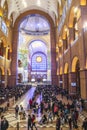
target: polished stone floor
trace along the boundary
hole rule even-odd
[[[9,129],[7,130],[27,130],[27,117],[29,113],[33,113],[33,112],[32,110],[28,110],[28,105],[29,99],[33,97],[34,92],[36,88],[34,87],[32,87],[25,95],[20,98],[22,99],[19,99],[16,103],[15,101],[14,105],[10,106],[9,110],[4,114],[4,115],[9,122]],[[53,123],[49,123],[44,125],[39,125],[38,123],[41,118],[41,116],[39,113],[37,116],[36,114],[36,119],[37,121],[36,125],[38,129],[39,130],[50,130],[48,129],[52,130],[56,130],[56,124],[55,126],[56,119],[54,119]],[[15,105],[20,105],[18,106],[22,105],[24,108],[26,112],[26,119],[24,120],[20,120],[20,116],[19,115],[17,120],[15,117],[14,109]],[[85,118],[83,114],[80,114],[79,119],[78,126],[80,127],[77,129],[82,129],[81,126],[82,126],[82,122],[84,119]],[[36,100],[39,104],[42,99],[42,96],[40,95],[36,97]],[[67,99],[65,98],[62,99],[60,94],[57,98],[60,100],[61,100],[65,103],[67,103]],[[62,128],[62,129],[67,130],[69,129],[68,125],[64,125]],[[20,129],[17,129],[17,121],[19,124]],[[70,102],[72,101],[68,100],[69,103],[72,103]]]
[[[9,112],[8,110],[4,115],[9,122],[9,129],[7,130],[16,130],[17,128],[17,122],[19,122],[19,124],[20,130],[27,130],[27,118],[29,113],[33,113],[33,111],[32,110],[28,110],[28,107],[29,99],[33,97],[34,92],[36,88],[34,87],[33,87],[23,96],[21,96],[23,97],[16,102],[15,103],[14,105],[9,108]],[[38,129],[39,130],[43,130],[41,129],[45,130],[49,130],[50,127],[50,130],[54,130],[56,126],[55,125],[55,120],[53,124],[49,123],[50,124],[40,125],[38,123],[41,118],[41,115],[39,114],[37,115],[36,116],[36,121],[37,119],[36,125]],[[20,116],[19,115],[17,120],[15,117],[14,109],[16,105],[20,106],[21,104],[26,112],[26,119],[24,120],[20,120]],[[36,102],[40,103],[41,99],[42,101],[42,96],[40,95],[39,94],[36,98]]]

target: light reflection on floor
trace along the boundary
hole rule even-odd
[[[14,108],[17,104],[18,106],[22,105],[25,110],[28,108],[29,102],[30,97],[32,99],[34,92],[36,88],[34,87],[32,87],[20,100],[13,106]]]
[[[20,130],[26,130],[27,128],[27,119],[29,112],[30,114],[34,112],[30,110],[29,110],[30,111],[26,111],[26,120],[22,121],[21,119],[20,121],[20,117],[19,115],[17,120],[15,117],[14,110],[12,113],[10,112],[5,115],[5,116],[9,122],[10,126],[13,126],[8,128],[10,129],[7,130],[15,130],[16,128],[16,126],[17,122],[21,123],[20,128]],[[26,110],[28,106],[29,100],[29,99],[33,97],[34,92],[36,88],[37,87],[33,87],[20,99],[18,99],[20,100],[16,102],[16,104],[12,107],[16,107],[14,106],[16,105],[20,105],[18,106],[23,105],[24,109]],[[37,116],[36,114],[36,116],[37,124],[36,122],[38,129],[39,130],[55,130],[56,128],[55,129],[56,126],[54,121],[54,124],[50,124],[50,123],[45,125],[45,128],[44,125],[39,125],[38,123],[41,118],[40,111]],[[39,103],[37,104],[40,104],[40,102],[42,99],[42,95],[38,95],[36,99],[38,100],[35,100]],[[68,130],[69,128],[65,126],[63,128],[64,130]],[[60,96],[57,98],[61,100],[61,96]],[[64,102],[67,102],[66,98],[65,100],[64,98]],[[82,126],[81,123],[80,125]],[[56,122],[56,119],[55,120]]]

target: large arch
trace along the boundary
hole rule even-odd
[[[67,62],[66,62],[64,66],[64,74],[67,74],[69,71],[69,66]]]
[[[80,59],[76,56],[75,56],[72,61],[72,72],[76,72],[76,67],[77,61]]]
[[[64,71],[63,84],[63,88],[67,90],[68,93],[69,91],[69,64],[66,62],[64,66]]]
[[[35,40],[36,39],[32,40],[32,41],[28,43],[28,48],[32,46],[32,49],[33,51],[31,55],[32,56],[35,52],[40,51],[44,53],[47,53],[47,44],[43,41],[39,39]],[[36,47],[37,48],[33,50],[33,46],[37,43],[34,42],[38,42]],[[29,52],[31,53],[30,50]],[[39,44],[38,45],[38,43],[39,43]]]
[[[64,74],[63,73],[63,70],[61,66],[60,68],[60,75]]]
[[[13,42],[12,46],[13,44],[12,49],[12,67],[10,68],[15,68],[11,70],[12,74],[11,77],[13,81],[14,82],[10,83],[13,87],[16,83],[17,77],[17,66],[16,68],[17,64],[17,54],[18,40],[18,28],[21,22],[24,17],[30,14],[38,14],[42,15],[49,21],[50,27],[50,31],[51,45],[51,68],[52,68],[51,72],[52,80],[52,84],[57,84],[57,80],[56,69],[56,34],[55,36],[56,32],[56,31],[53,20],[52,19],[48,14],[42,11],[38,10],[31,10],[27,11],[20,15],[16,20],[14,24],[13,33]]]
[[[6,74],[4,72],[4,67],[0,66],[0,71],[1,69],[2,75]]]
[[[76,79],[75,78],[76,82],[76,94],[79,94],[77,95],[81,96],[81,92],[80,79],[80,62],[78,57],[76,55],[73,59],[72,64],[72,71],[75,75]]]

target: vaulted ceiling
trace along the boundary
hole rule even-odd
[[[32,9],[37,9],[42,11],[48,14],[48,16],[49,14],[55,23],[56,18],[58,18],[58,8],[60,8],[62,2],[60,2],[65,0],[7,0],[8,6],[8,19],[10,19],[10,17],[13,13],[13,20],[15,23],[15,19],[16,20],[19,15],[20,17],[20,14]],[[2,8],[6,0],[1,0],[1,6]]]

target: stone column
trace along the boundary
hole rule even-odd
[[[10,86],[11,88],[12,84],[12,76],[10,75],[8,75],[8,86]]]
[[[58,83],[58,87],[59,85],[60,78],[59,77],[61,76],[57,75]]]
[[[5,87],[5,75],[2,75],[1,78],[1,86],[4,87]]]
[[[57,68],[56,57],[56,53],[54,49],[52,49],[51,53],[52,57],[51,62],[51,70],[52,82],[53,85],[58,85],[57,74]]]
[[[62,75],[60,75],[58,76],[59,82],[59,87],[63,87],[63,84]]]
[[[77,88],[76,83],[76,72],[73,72],[69,73],[69,94],[76,94],[76,86]]]
[[[67,43],[66,39],[63,39],[63,51],[67,50],[66,49],[66,41]]]
[[[63,88],[69,91],[69,79],[68,74],[64,74],[62,75],[63,83]]]
[[[18,32],[14,27],[13,34],[13,38],[12,51],[12,57],[11,70],[11,86],[12,86],[16,85],[17,79],[17,63],[18,65],[17,60],[17,48],[18,42],[17,44],[18,40]]]
[[[69,45],[73,40],[74,42],[75,36],[75,30],[72,26],[72,28],[69,28]]]
[[[87,70],[80,70],[80,83],[81,89],[80,87],[81,91],[81,98],[86,99],[87,99]]]
[[[52,29],[51,27],[51,70],[52,84],[54,85],[58,85],[58,80],[57,77],[58,79],[57,74],[57,70],[56,57],[56,30],[54,26]]]

